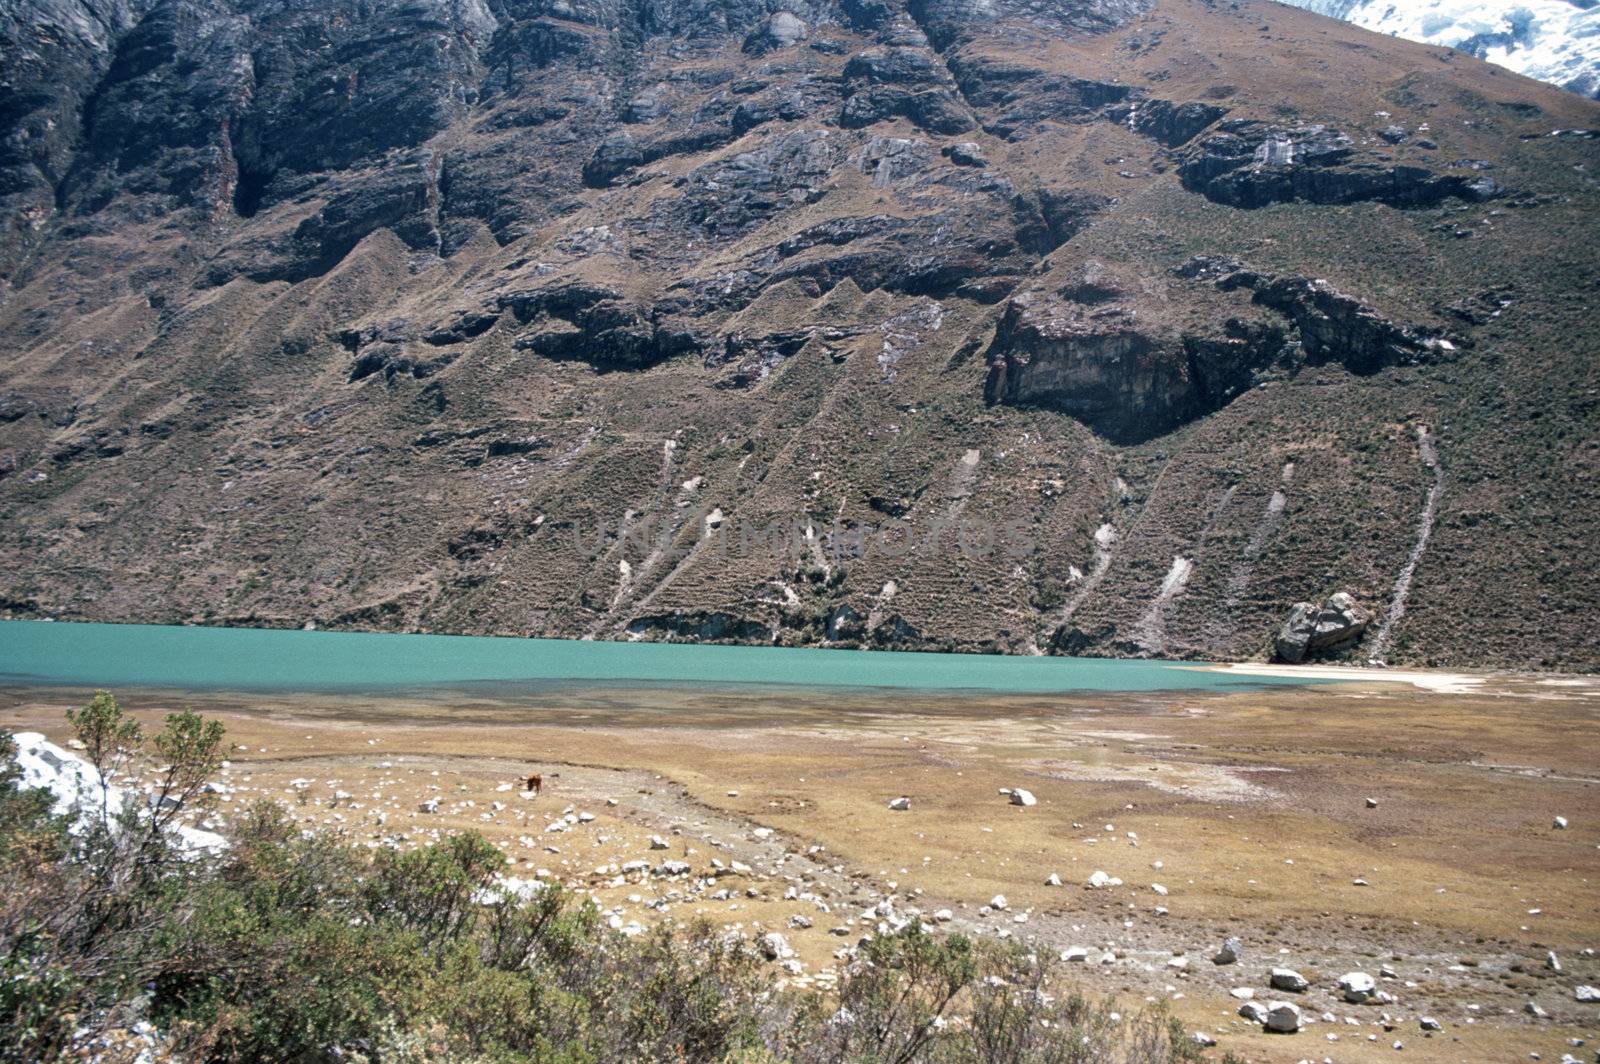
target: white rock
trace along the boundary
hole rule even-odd
[[[1565,830],[1568,826],[1568,821],[1566,817],[1562,816],[1556,816],[1553,821],[1553,829],[1558,830]]]
[[[989,907],[996,911],[1005,911],[1008,907],[1007,899],[1002,894],[997,894],[989,901]]]
[[[1086,882],[1087,889],[1103,889],[1114,886],[1119,886],[1123,883],[1120,878],[1110,876],[1102,870],[1096,870],[1090,876]]]
[[[1052,872],[1045,878],[1044,885],[1054,887],[1058,887],[1063,884],[1058,874]]]
[[[1268,1016],[1267,1006],[1254,1000],[1246,1002],[1238,1008],[1238,1015],[1253,1022],[1260,1024],[1265,1024]]]
[[[1237,963],[1242,955],[1242,942],[1236,937],[1228,937],[1213,958],[1213,963],[1217,965],[1229,965]]]
[[[105,800],[105,811],[116,817],[130,804],[130,797],[118,786],[106,786],[102,795],[102,778],[92,765],[50,742],[41,733],[19,732],[12,735],[17,749],[15,761],[19,771],[19,789],[44,789],[54,797],[53,814],[71,816],[71,830],[75,833],[82,831],[87,821],[102,816],[101,801]],[[209,831],[173,824],[168,829],[182,850],[189,852],[224,850],[229,845],[226,839]]]
[[[1583,1003],[1600,1003],[1600,989],[1587,985],[1579,985],[1574,990],[1574,995],[1576,1000]]]
[[[1060,958],[1063,962],[1072,963],[1086,963],[1088,959],[1088,949],[1081,946],[1073,946],[1062,951]]]
[[[1014,805],[1027,807],[1037,805],[1037,800],[1030,791],[1019,788],[1014,788],[1009,796],[1010,803]]]
[[[669,843],[665,839],[658,835],[651,835],[649,838],[649,846],[651,850],[664,850],[669,849]]]
[[[900,796],[891,800],[888,804],[888,809],[896,811],[905,811],[910,809],[911,805],[911,799],[907,796]]]
[[[1524,1007],[1524,1012],[1537,1018],[1544,1018],[1548,1017],[1548,1013],[1539,1005],[1533,1001],[1527,1001]]]
[[[770,932],[760,937],[758,941],[758,949],[767,960],[782,960],[794,955],[784,936],[776,932]]]
[[[1346,1001],[1353,1004],[1364,1004],[1372,998],[1376,991],[1376,983],[1372,976],[1364,972],[1357,971],[1348,973],[1339,979],[1338,985]]]

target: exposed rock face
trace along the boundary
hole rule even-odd
[[[1070,414],[1116,442],[1134,442],[1154,437],[1229,403],[1258,383],[1267,371],[1291,375],[1303,366],[1336,362],[1355,373],[1371,374],[1385,367],[1444,359],[1457,349],[1456,341],[1396,324],[1324,282],[1303,277],[1273,277],[1224,258],[1197,256],[1174,271],[1176,278],[1210,280],[1220,292],[1248,292],[1252,304],[1274,312],[1267,320],[1226,319],[1217,335],[1188,333],[1154,315],[1140,313],[1128,295],[1135,286],[1113,279],[1095,263],[1053,295],[1031,290],[1010,299],[989,352],[990,373],[985,392],[988,402],[1047,406]]]
[[[1220,203],[1249,208],[1294,201],[1328,204],[1373,200],[1399,207],[1426,207],[1453,197],[1472,202],[1486,201],[1506,193],[1494,178],[1472,171],[1442,174],[1421,165],[1386,165],[1357,148],[1350,135],[1322,124],[1287,127],[1249,119],[1231,119],[1187,151],[1179,171],[1186,187]]]
[[[1153,335],[1142,330],[1128,309],[1108,305],[1087,312],[1043,293],[1027,292],[1010,301],[995,337],[986,394],[990,401],[1016,404],[1042,402],[1076,417],[1115,440],[1147,438],[1173,426],[1194,411],[1195,390],[1183,346],[1176,337]]]
[[[1177,104],[1167,100],[1155,99],[1132,108],[1127,120],[1130,128],[1154,139],[1168,148],[1177,148],[1188,142],[1227,113],[1226,108],[1197,101]]]
[[[68,618],[396,628],[940,649],[1243,656],[1264,647],[1301,588],[1336,579],[1371,596],[1410,560],[1420,424],[1465,478],[1443,501],[1430,556],[1421,558],[1395,646],[1435,660],[1600,662],[1582,581],[1549,582],[1548,558],[1598,567],[1578,478],[1527,479],[1521,472],[1595,433],[1583,292],[1600,266],[1592,238],[1595,105],[1278,7],[1241,13],[1178,0],[772,0],[486,0],[0,0],[0,278],[0,609]],[[1482,569],[1510,596],[1541,596],[1542,629],[1450,609]]]
[[[1372,619],[1372,614],[1347,593],[1339,592],[1331,596],[1320,606],[1306,602],[1296,603],[1275,639],[1274,650],[1280,661],[1296,663],[1347,648],[1357,643]]]

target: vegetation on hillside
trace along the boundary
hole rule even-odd
[[[1119,1018],[1108,1005],[1057,987],[1052,962],[1020,946],[929,934],[918,926],[866,940],[832,994],[782,990],[750,944],[705,922],[660,926],[634,939],[604,928],[593,905],[553,886],[520,898],[499,881],[504,855],[473,833],[411,851],[357,849],[334,834],[299,831],[270,800],[253,807],[236,827],[233,846],[217,854],[185,847],[170,828],[178,810],[203,804],[223,747],[221,725],[187,712],[173,715],[149,745],[163,767],[149,800],[120,811],[105,791],[83,795],[78,816],[52,816],[49,792],[21,789],[13,740],[0,736],[0,1061],[52,1061],[99,1033],[152,1022],[175,1059],[203,1061],[599,1061],[884,1062],[945,1061],[1175,1064],[1199,1059],[1200,1048],[1160,1011]],[[68,717],[94,766],[119,773],[145,750],[140,727],[104,693]]]

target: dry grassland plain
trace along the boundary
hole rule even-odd
[[[1600,1007],[1576,1001],[1574,988],[1600,982],[1600,758],[1595,757],[1600,683],[1589,679],[1424,676],[1226,693],[1007,697],[787,690],[547,687],[359,696],[117,691],[147,722],[185,704],[225,721],[231,750],[224,794],[210,815],[220,826],[256,797],[279,799],[303,822],[369,845],[421,845],[449,831],[477,830],[508,853],[508,875],[555,880],[592,895],[616,927],[700,916],[753,935],[778,930],[797,953],[779,978],[827,989],[846,949],[879,921],[867,911],[885,901],[950,931],[1013,936],[1054,952],[1084,946],[1088,961],[1070,968],[1086,990],[1128,1004],[1166,1000],[1189,1026],[1254,1062],[1390,1060],[1464,1061],[1588,1059],[1600,1042]],[[41,730],[64,742],[63,711],[88,694],[72,688],[0,688],[0,727]],[[1295,1036],[1270,1036],[1236,1014],[1244,987],[1258,1000],[1293,998],[1316,1020]],[[1393,1003],[1345,1005],[1336,980],[1353,969],[1371,972]],[[1297,969],[1312,985],[1298,996],[1268,989],[1275,966]],[[692,873],[668,878],[621,869],[636,861],[686,861]],[[1211,957],[1227,936],[1243,939],[1240,963],[1216,966]],[[521,777],[542,773],[544,793],[524,798]],[[1013,806],[1000,790],[1023,787],[1038,804]],[[1123,882],[1100,890],[1085,885],[1096,870]],[[1422,1016],[1444,1026],[1425,1038]]]

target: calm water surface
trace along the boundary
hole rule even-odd
[[[402,688],[458,688],[471,685],[574,684],[757,685],[820,688],[884,688],[926,692],[949,691],[1030,694],[1083,691],[1109,692],[1239,690],[1300,682],[1292,679],[1235,676],[1185,663],[1163,661],[949,654],[394,634],[21,621],[0,621],[0,682],[25,684],[288,692],[373,691]]]

